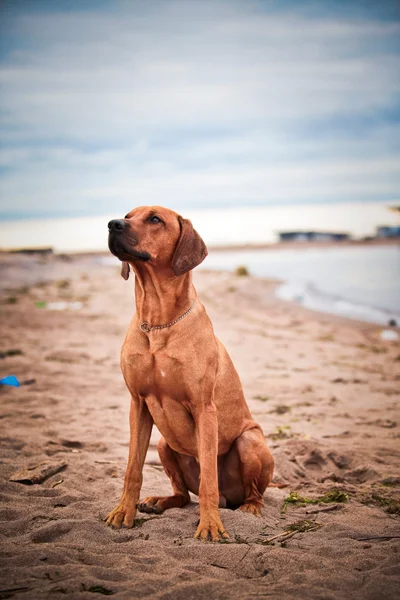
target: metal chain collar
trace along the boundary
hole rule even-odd
[[[170,327],[177,323],[187,316],[192,310],[197,300],[197,298],[196,297],[193,303],[189,309],[183,314],[179,317],[173,321],[167,324],[163,325],[157,325],[151,326],[147,321],[143,322],[140,326],[141,331],[145,333],[149,333],[151,331],[155,329],[162,329]]]

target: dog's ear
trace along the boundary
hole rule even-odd
[[[122,262],[121,269],[121,276],[122,276],[124,280],[128,280],[130,271],[130,267],[129,263],[125,262]]]
[[[175,275],[180,276],[198,266],[206,257],[208,253],[205,243],[193,227],[191,221],[180,216],[178,218],[181,230],[180,235],[172,260],[172,268]]]

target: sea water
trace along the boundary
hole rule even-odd
[[[308,247],[302,248],[300,244],[296,249],[228,251],[220,251],[210,254],[203,264],[204,268],[226,270],[233,270],[240,265],[246,266],[251,274],[262,277],[274,278],[284,282],[277,288],[277,295],[282,299],[295,301],[312,309],[385,325],[393,318],[400,325],[400,246],[354,246]]]
[[[205,260],[197,269],[233,271],[239,266],[245,266],[251,275],[280,280],[276,293],[281,299],[296,302],[314,310],[320,311],[378,324],[386,325],[393,319],[400,325],[400,246],[361,246],[302,247],[300,243],[297,248],[254,250],[241,250],[211,251]],[[114,257],[98,257],[98,262],[115,266],[119,261]]]

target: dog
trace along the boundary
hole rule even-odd
[[[106,517],[107,524],[116,527],[133,527],[137,508],[142,512],[159,514],[170,508],[183,507],[190,502],[189,491],[199,497],[200,519],[194,538],[216,541],[229,537],[221,520],[219,508],[236,508],[257,516],[264,505],[263,493],[272,480],[274,460],[267,446],[260,426],[253,420],[245,400],[238,374],[225,348],[214,334],[213,327],[192,283],[192,270],[208,256],[205,244],[190,222],[171,210],[157,206],[133,208],[123,219],[109,221],[109,250],[122,262],[121,275],[127,281],[131,268],[135,274],[136,311],[129,326],[121,353],[121,369],[131,397],[129,455],[122,496],[118,506]],[[150,496],[139,502],[143,467],[154,422],[162,435],[158,447],[161,463],[172,484],[173,496]]]

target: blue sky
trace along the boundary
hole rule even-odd
[[[0,4],[0,86],[0,218],[119,214],[139,204],[161,204],[174,209],[315,202],[400,201],[400,16],[397,2],[306,2],[235,0],[114,0],[4,0]]]

